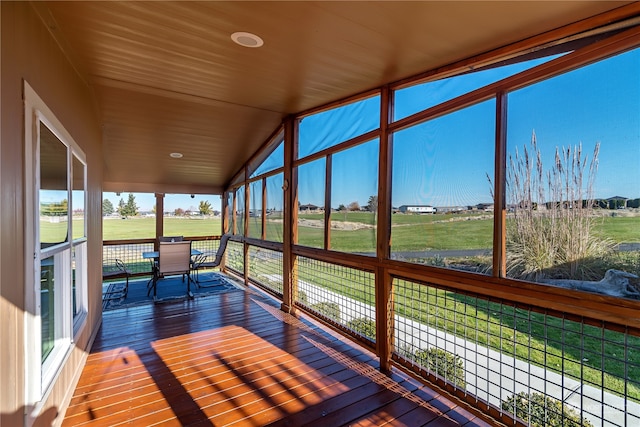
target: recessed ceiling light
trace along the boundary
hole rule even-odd
[[[236,43],[242,46],[252,48],[257,48],[263,46],[264,42],[260,37],[254,34],[246,32],[236,32],[231,35],[231,39]]]
[[[178,159],[176,158],[182,158],[183,156],[183,154],[178,152],[172,152],[171,154],[170,152],[170,157]]]

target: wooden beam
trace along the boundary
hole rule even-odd
[[[331,204],[332,190],[331,192],[332,184],[332,154],[328,154],[326,157],[325,168],[325,189],[324,212],[324,249],[328,250],[331,249]]]
[[[221,198],[221,214],[222,218],[221,229],[221,234],[225,234],[229,232],[229,205],[228,201],[230,196],[229,191],[225,191]]]
[[[377,206],[377,236],[376,257],[379,262],[390,257],[391,227],[391,215],[392,151],[391,135],[388,130],[388,124],[392,116],[392,105],[389,87],[384,87],[381,93],[380,127],[379,152]],[[393,341],[392,286],[392,279],[383,267],[378,266],[375,270],[376,306],[376,348],[380,361],[380,369],[384,372],[391,372],[391,355],[393,347]]]
[[[266,229],[267,225],[266,224],[267,202],[267,184],[266,177],[263,177],[261,181],[262,185],[262,199],[261,222],[261,239],[266,241]]]
[[[283,183],[284,199],[283,211],[284,216],[283,233],[283,298],[281,309],[288,313],[295,313],[295,303],[297,292],[297,272],[296,257],[292,250],[294,244],[297,243],[297,215],[298,211],[297,170],[293,166],[294,159],[297,157],[297,147],[296,122],[292,116],[285,121],[284,128],[284,179]]]
[[[232,224],[232,228],[230,231],[233,235],[237,234],[237,205],[236,207],[237,202],[236,189],[235,189],[233,190],[232,191],[232,207],[231,214]]]
[[[154,249],[155,251],[159,250],[158,245],[158,238],[163,235],[164,235],[163,224],[164,200],[164,193],[155,193],[156,203],[156,219],[155,223],[156,227],[155,232],[156,238],[154,244]]]
[[[506,277],[506,214],[507,210],[506,201],[506,162],[507,108],[507,94],[504,92],[500,92],[496,99],[495,151],[494,192],[494,219],[493,242],[493,275],[496,277]]]
[[[587,33],[594,29],[604,28],[611,24],[632,18],[640,13],[640,2],[635,2],[628,5],[552,30],[503,47],[486,52],[479,55],[456,62],[452,64],[422,73],[393,83],[393,90],[397,90],[426,81],[431,81],[445,78],[501,62],[537,50],[542,46],[560,42],[564,39],[574,37],[583,33]]]
[[[390,130],[396,132],[445,115],[479,103],[495,97],[498,92],[511,92],[555,76],[623,52],[636,47],[640,41],[640,27],[634,27],[623,32],[578,50],[559,57],[555,59],[462,95],[411,115],[389,125]]]
[[[244,272],[243,270],[244,278],[244,283],[247,284],[249,283],[249,273],[250,265],[251,261],[249,255],[249,246],[246,242],[246,238],[249,234],[249,223],[250,201],[251,194],[250,193],[250,189],[248,181],[248,167],[245,167],[244,194],[244,212],[243,219],[244,223],[243,228],[244,231],[243,240]]]
[[[221,201],[221,213],[222,217],[221,230],[222,235],[230,232],[229,227],[229,219],[230,215],[229,208],[229,198],[230,196],[229,191],[225,191],[222,196]],[[223,273],[226,269],[227,251],[225,251],[221,260],[220,264],[220,268]]]

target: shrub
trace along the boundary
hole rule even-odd
[[[558,400],[539,393],[534,393],[530,394],[522,392],[512,396],[502,402],[502,409],[511,412],[517,417],[528,423],[534,427],[594,427],[589,421],[583,419],[577,412]]]
[[[310,308],[313,310],[333,320],[339,321],[340,317],[340,308],[338,304],[333,302],[328,302],[325,301],[310,305]]]
[[[447,266],[445,258],[441,255],[437,254],[432,257],[429,257],[425,259],[424,263],[427,265],[438,267],[445,267]]]
[[[303,291],[298,291],[297,302],[306,305],[308,301],[307,294]]]
[[[455,354],[439,348],[432,347],[427,349],[416,349],[413,351],[409,348],[400,349],[399,354],[404,357],[413,361],[423,367],[427,370],[440,376],[451,382],[460,388],[464,388],[466,385],[465,379],[464,362],[462,358]]]
[[[362,335],[375,341],[376,335],[376,325],[374,320],[364,317],[351,319],[346,325],[348,328]]]

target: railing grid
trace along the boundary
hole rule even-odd
[[[154,246],[152,242],[150,243],[113,244],[103,245],[103,259],[107,264],[110,260],[119,259],[124,263],[131,274],[151,274],[151,263],[149,259],[144,259],[142,256],[142,252],[154,251]]]
[[[211,257],[211,256],[215,257],[221,240],[215,239],[216,240],[210,239],[204,240],[193,240],[191,245],[192,249],[201,251],[204,254]]]
[[[249,247],[249,277],[258,284],[270,290],[276,294],[282,297],[283,289],[283,257],[282,252],[277,251],[254,246]]]
[[[304,257],[298,257],[298,290],[296,303],[343,326],[354,333],[375,341],[375,278],[373,273],[353,268],[338,265]]]
[[[226,254],[226,265],[230,268],[238,273],[243,274],[244,270],[244,250],[243,243],[233,241],[229,241],[227,245]]]
[[[475,398],[478,403],[491,405],[509,416],[514,414],[534,425],[548,425],[557,420],[565,425],[620,427],[640,425],[640,338],[626,329],[613,330],[611,325],[559,313],[543,313],[531,306],[513,307],[508,301],[487,299],[397,278],[393,282],[393,296],[395,333],[394,358],[418,373],[425,372]]]

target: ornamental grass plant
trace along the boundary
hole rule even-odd
[[[516,149],[514,154],[509,156],[507,172],[507,198],[510,212],[507,222],[507,268],[509,276],[537,280],[544,278],[566,278],[588,280],[598,279],[589,267],[593,261],[607,254],[613,247],[612,240],[595,234],[596,221],[600,218],[594,203],[594,185],[598,164],[599,142],[595,146],[591,159],[583,152],[582,145],[556,148],[554,162],[551,168],[546,170],[543,164],[542,156],[534,131],[529,148],[525,145],[522,154]]]

